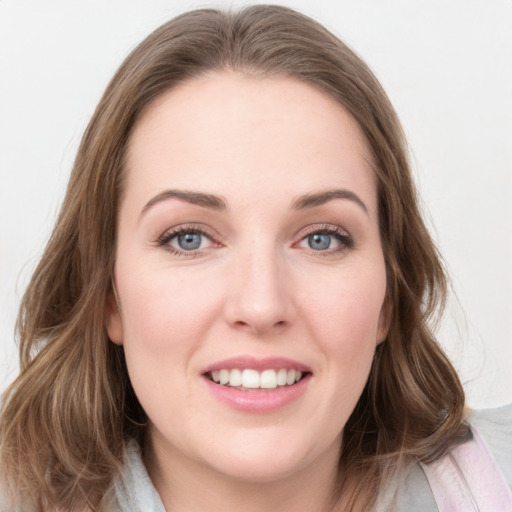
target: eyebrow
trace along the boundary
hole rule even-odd
[[[170,189],[164,191],[150,199],[145,205],[142,210],[140,216],[144,214],[151,208],[157,204],[172,198],[175,198],[183,200],[189,203],[213,210],[220,211],[227,209],[227,205],[224,199],[215,195],[192,191]]]
[[[359,197],[358,195],[351,191],[344,189],[337,189],[333,190],[329,190],[303,195],[294,200],[292,207],[295,209],[305,209],[323,205],[335,199],[344,199],[352,201],[361,207],[366,214],[369,214],[368,209],[363,201]]]
[[[200,192],[172,189],[164,191],[150,199],[145,205],[142,210],[140,216],[144,215],[148,210],[157,204],[172,198],[180,199],[189,203],[217,211],[222,211],[227,209],[227,205],[225,200],[219,196]],[[345,189],[335,189],[302,195],[295,199],[292,204],[292,209],[307,209],[323,205],[335,199],[344,199],[352,201],[361,207],[364,212],[368,214],[368,210],[364,202],[355,193]]]

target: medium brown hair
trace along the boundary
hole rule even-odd
[[[124,160],[131,132],[141,113],[162,92],[205,73],[227,69],[260,77],[287,76],[303,81],[336,99],[357,120],[372,153],[378,193],[380,231],[387,270],[387,302],[390,312],[390,328],[386,340],[378,346],[368,383],[345,429],[341,464],[350,471],[364,471],[366,476],[354,495],[366,492],[368,506],[373,502],[388,463],[407,454],[426,462],[436,459],[452,445],[468,436],[463,420],[464,393],[455,371],[439,346],[429,327],[434,314],[443,307],[446,294],[446,280],[440,258],[422,219],[409,166],[406,145],[399,121],[384,91],[363,60],[317,22],[290,9],[273,6],[253,6],[234,13],[207,9],[185,13],[158,28],[129,55],[109,84],[82,139],[59,218],[22,301],[18,321],[21,373],[4,395],[0,428],[2,477],[13,494],[40,509],[47,506],[73,511],[86,506],[100,511],[102,500],[123,463],[123,451],[127,438],[142,439],[147,419],[135,396],[128,377],[122,348],[108,341],[105,324],[107,299],[110,293],[115,257],[117,215],[122,194]]]

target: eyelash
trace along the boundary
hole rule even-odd
[[[198,234],[207,238],[219,247],[221,244],[216,243],[212,234],[199,225],[179,225],[168,230],[159,237],[156,243],[156,245],[163,248],[174,256],[192,258],[201,256],[206,249],[191,250],[191,251],[180,250],[170,245],[171,240],[179,236],[189,234]]]
[[[168,230],[157,239],[156,245],[163,248],[174,256],[193,258],[203,255],[207,249],[201,249],[186,251],[175,248],[170,243],[173,239],[179,236],[189,234],[198,234],[207,238],[215,245],[220,246],[221,244],[215,241],[214,237],[200,225],[179,225]],[[340,247],[333,249],[319,250],[315,250],[311,248],[307,250],[317,256],[325,257],[352,249],[356,246],[353,239],[343,228],[333,225],[325,224],[323,225],[314,225],[308,227],[300,233],[300,240],[293,245],[295,246],[300,243],[308,237],[317,234],[326,234],[334,237],[340,243]]]
[[[338,226],[327,224],[315,225],[307,227],[300,235],[299,243],[301,242],[311,235],[320,234],[326,234],[332,236],[340,243],[340,247],[333,249],[321,250],[315,250],[309,247],[309,252],[310,252],[317,256],[326,257],[346,251],[354,248],[355,244],[354,240],[345,230]]]

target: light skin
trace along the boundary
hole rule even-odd
[[[151,422],[144,461],[167,511],[326,511],[335,483],[343,429],[366,383],[376,345],[386,337],[386,273],[378,226],[376,185],[366,142],[355,120],[332,98],[306,84],[287,77],[258,79],[235,72],[211,73],[185,83],[155,99],[139,120],[130,140],[125,185],[119,216],[115,274],[117,301],[111,300],[107,327],[111,341],[123,345],[132,385]],[[237,409],[215,397],[203,369],[216,362],[241,356],[257,358],[288,358],[309,368],[305,389],[297,398],[275,410],[255,412]]]

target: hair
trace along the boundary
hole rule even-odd
[[[367,510],[376,505],[382,489],[405,457],[429,463],[469,436],[463,416],[464,393],[457,374],[435,339],[433,323],[445,305],[447,281],[440,257],[423,221],[408,161],[408,151],[400,123],[382,87],[364,62],[348,47],[317,22],[287,7],[254,6],[235,12],[204,9],[183,13],[151,33],[126,59],[112,79],[98,105],[81,141],[60,214],[41,260],[22,299],[17,326],[20,343],[20,374],[4,394],[0,427],[1,478],[17,503],[30,503],[37,511],[46,507],[70,510],[102,510],[102,500],[123,465],[124,448],[129,437],[142,441],[148,420],[131,387],[122,348],[109,341],[106,329],[106,305],[112,286],[115,258],[117,217],[124,186],[124,161],[133,127],[146,107],[163,92],[205,73],[228,70],[258,77],[288,76],[310,85],[337,100],[358,122],[373,157],[378,196],[380,231],[387,272],[386,303],[391,324],[385,341],[378,345],[367,385],[345,428],[340,464],[353,474],[365,473],[353,495],[353,503],[363,495]]]

